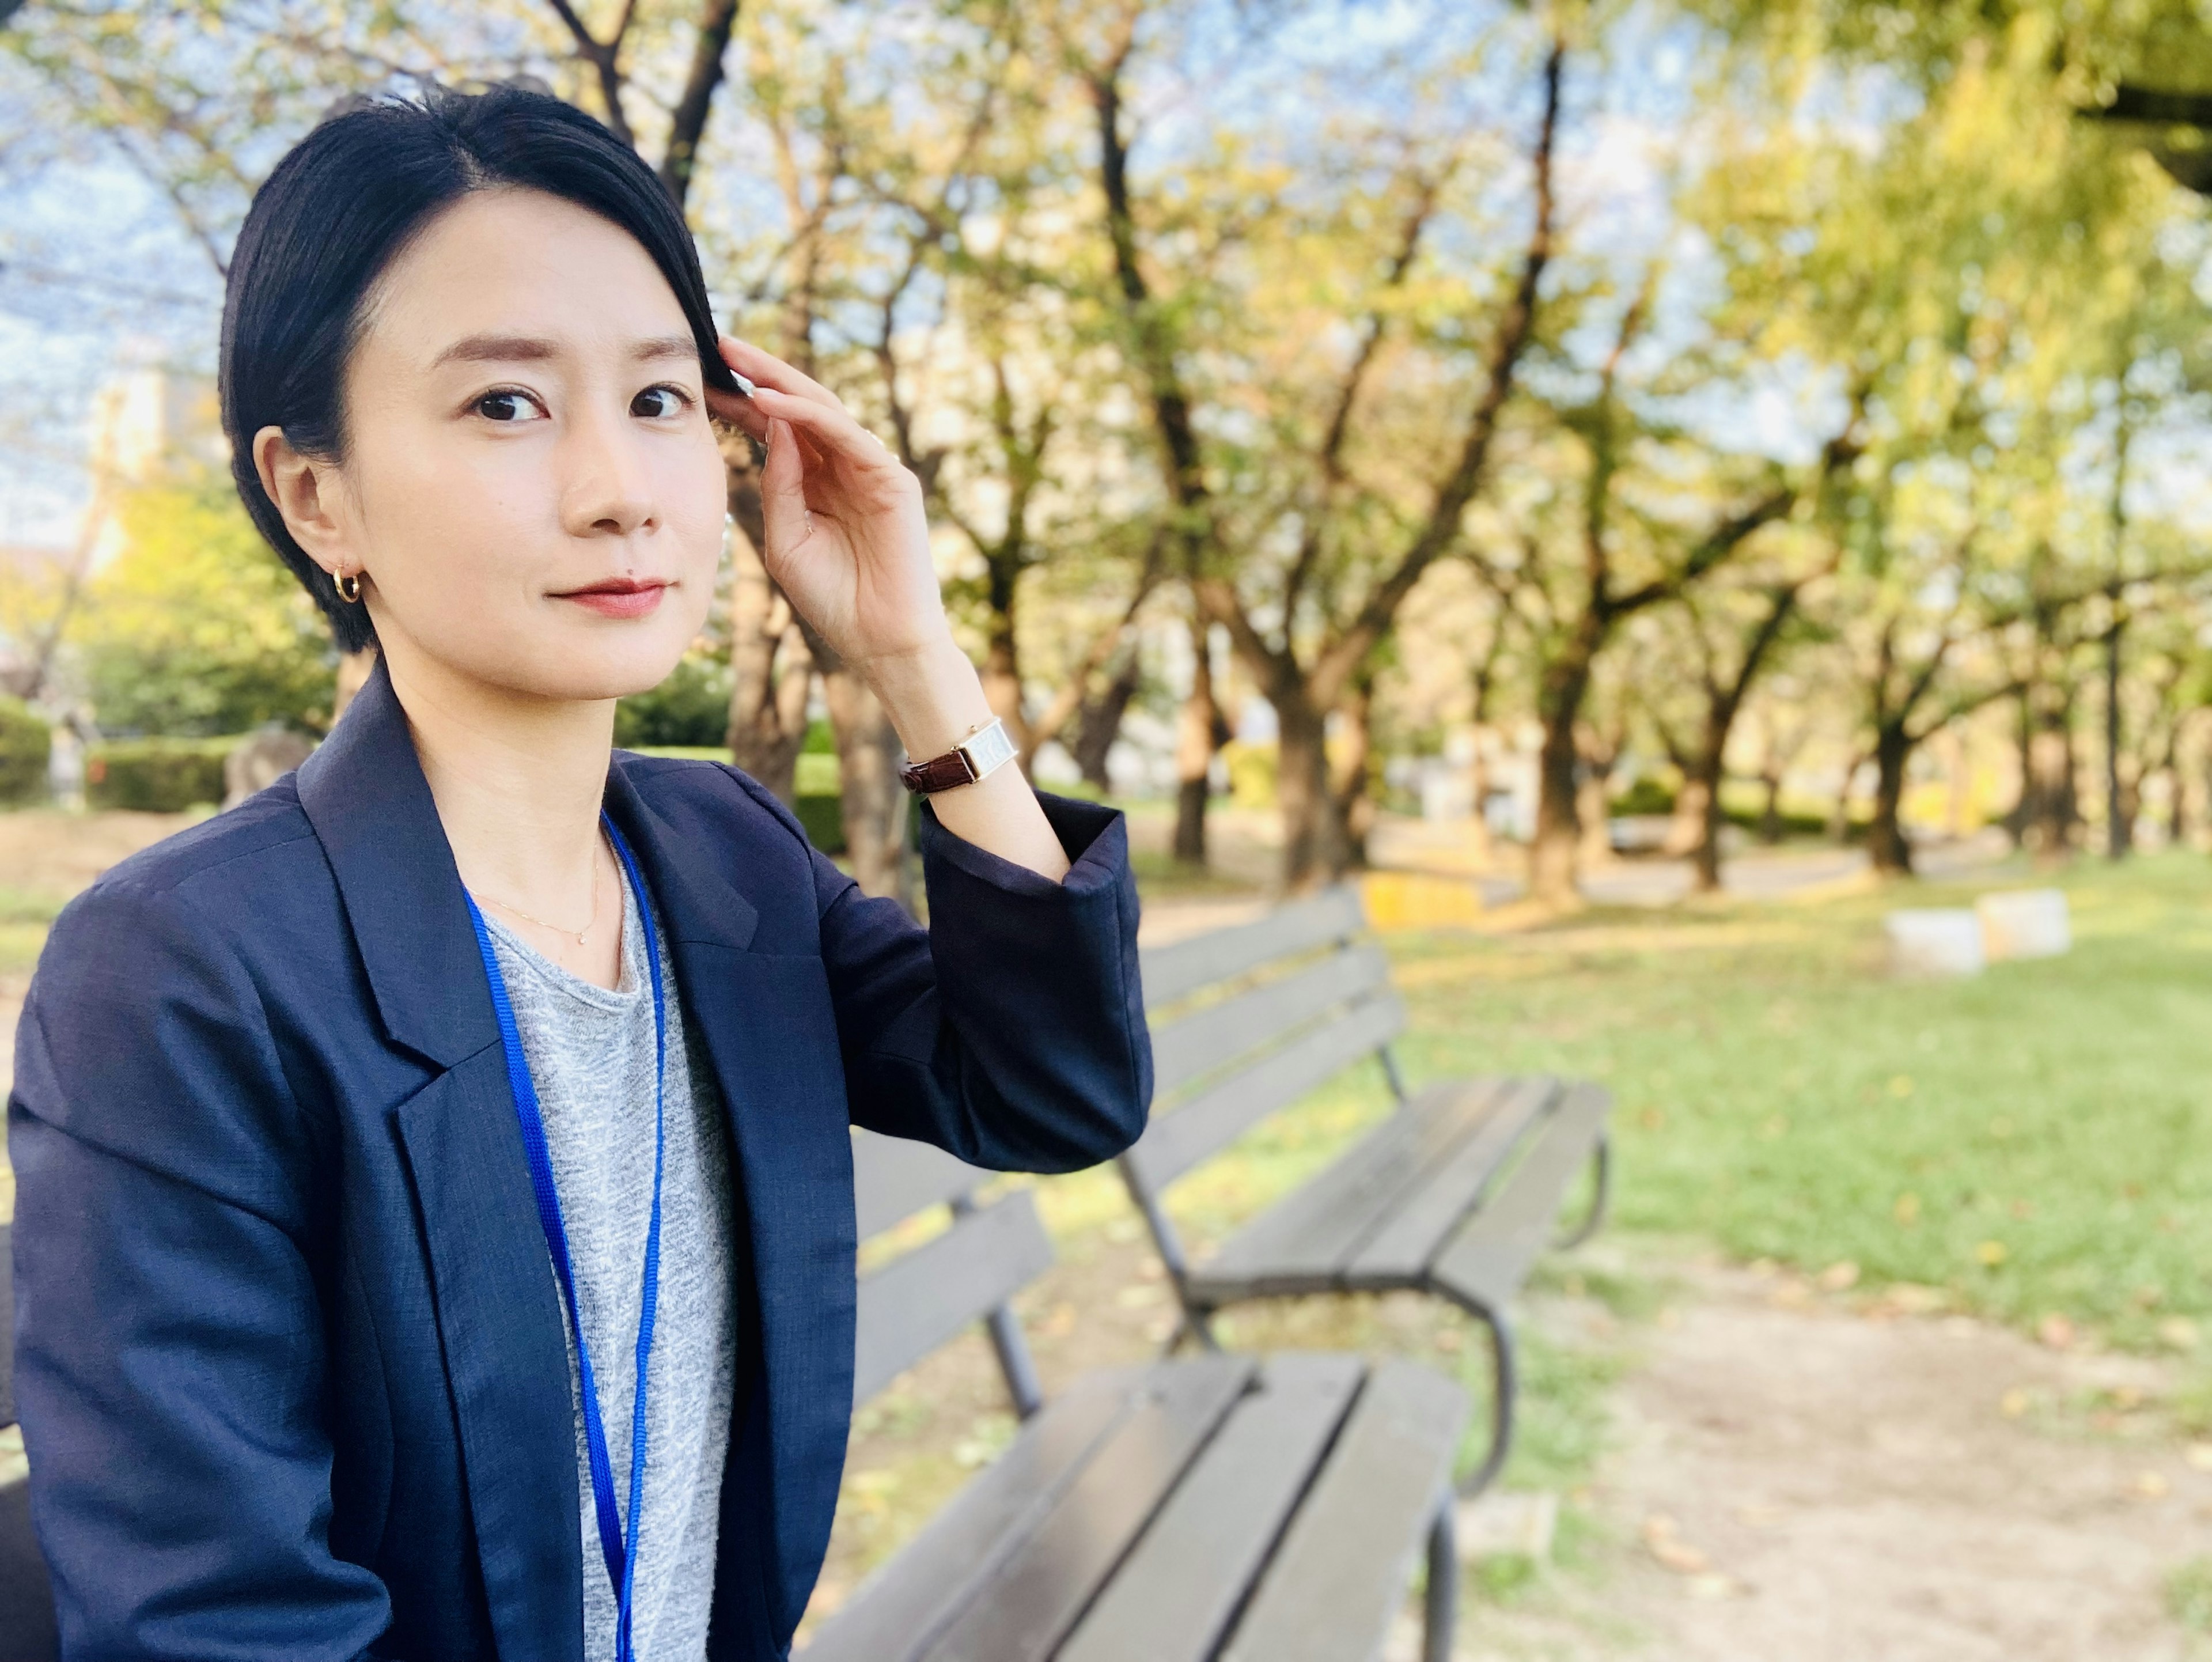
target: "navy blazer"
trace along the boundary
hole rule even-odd
[[[52,1568],[64,1657],[580,1662],[583,1553],[562,1313],[541,1232],[484,974],[456,868],[397,699],[380,667],[325,745],[297,770],[243,805],[120,863],[62,911],[40,962],[21,1020],[8,1131],[15,1182],[16,1385],[36,1531]],[[714,1065],[739,1178],[740,1385],[726,1466],[709,1657],[783,1658],[820,1566],[835,1507],[853,1401],[855,1226],[848,1123],[933,1142],[980,1166],[1052,1172],[1109,1159],[1141,1130],[1152,1082],[1134,942],[1138,905],[1118,813],[1048,795],[1044,808],[1074,865],[1056,885],[923,822],[929,928],[842,876],[768,792],[731,766],[614,754],[605,797],[661,909],[681,998]]]

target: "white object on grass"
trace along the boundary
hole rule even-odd
[[[2063,955],[2071,949],[2069,912],[2063,891],[2046,889],[1988,892],[1977,898],[1976,908],[1984,937],[1985,956],[1990,960]]]
[[[1987,962],[1980,920],[1974,911],[1963,909],[1911,909],[1891,912],[1885,920],[1890,941],[1892,969],[1899,975],[1956,977],[1979,974]]]

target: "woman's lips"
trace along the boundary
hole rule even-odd
[[[577,603],[608,618],[626,619],[645,617],[656,610],[668,585],[663,581],[638,581],[629,580],[614,580],[556,594],[556,598]]]

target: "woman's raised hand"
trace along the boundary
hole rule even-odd
[[[762,482],[766,568],[792,603],[823,637],[864,679],[896,672],[898,661],[936,654],[951,643],[933,562],[920,481],[828,389],[771,354],[725,334],[718,343],[725,363],[755,386],[753,398],[707,389],[708,410],[768,446]]]
[[[825,388],[770,354],[726,336],[718,342],[726,363],[755,387],[753,398],[708,390],[708,409],[769,447],[762,480],[766,568],[795,607],[876,694],[910,757],[933,758],[979,728],[993,716],[975,669],[951,637],[936,581],[920,481]],[[1055,883],[1070,869],[1066,854],[1020,770],[1011,765],[934,796],[934,813],[947,831]]]

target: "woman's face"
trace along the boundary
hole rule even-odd
[[[362,574],[364,597],[394,673],[447,673],[514,694],[561,700],[612,699],[657,685],[699,632],[708,607],[724,532],[726,475],[705,407],[696,342],[672,290],[645,251],[627,232],[562,199],[528,190],[476,192],[439,215],[389,265],[370,293],[344,387],[347,458],[316,490],[329,523],[320,542],[301,541],[327,569]]]

